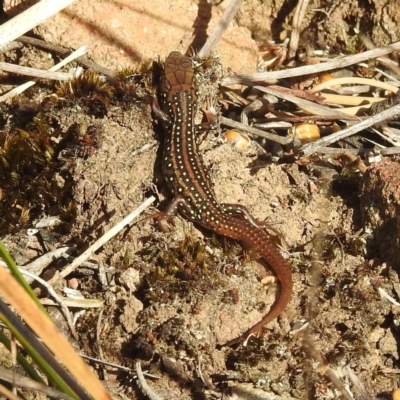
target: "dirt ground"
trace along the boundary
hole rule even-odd
[[[381,295],[383,291],[398,300],[400,296],[397,219],[398,161],[393,157],[371,167],[366,174],[343,167],[337,161],[322,157],[300,162],[287,154],[279,159],[271,156],[271,144],[259,139],[244,149],[224,140],[219,130],[199,135],[201,153],[208,167],[218,202],[241,204],[248,207],[254,217],[272,224],[271,238],[287,260],[293,273],[294,295],[284,313],[266,327],[262,336],[249,338],[247,345],[234,348],[218,347],[259,322],[279,294],[279,284],[262,282],[274,272],[260,264],[252,253],[177,216],[161,230],[153,218],[137,221],[101,248],[91,260],[96,269],[84,265],[59,285],[78,289],[86,298],[103,299],[105,306],[99,323],[99,309],[88,310],[76,320],[80,340],[76,345],[82,353],[133,369],[139,358],[143,369],[157,378],[147,378],[149,386],[163,399],[237,399],[340,398],[340,394],[333,384],[332,374],[359,399],[362,394],[349,377],[353,372],[371,398],[388,398],[399,385],[398,307]],[[161,173],[162,126],[151,113],[151,94],[157,90],[157,66],[143,75],[127,75],[116,85],[100,83],[92,74],[72,85],[43,83],[1,108],[0,163],[1,181],[0,217],[1,239],[20,266],[45,253],[66,245],[74,248],[77,256],[152,194],[158,199],[146,216],[165,209],[170,198]],[[379,46],[394,42],[400,38],[397,1],[336,1],[320,0],[310,6],[303,24],[300,45],[306,51],[330,48],[332,54],[360,51],[356,28]],[[289,34],[295,2],[245,1],[236,22],[258,45]],[[115,398],[146,399],[136,381],[134,373],[92,364]],[[43,51],[27,47],[3,56],[5,60],[48,68],[52,62]],[[242,107],[232,103],[223,87],[219,99],[223,115],[238,118]],[[41,274],[48,279],[68,263],[58,259]],[[50,215],[62,221],[55,227],[37,228],[37,223]],[[189,8],[178,2],[166,2],[175,11]],[[151,47],[153,38],[135,36],[138,43],[148,39],[143,48]],[[6,92],[11,77],[4,75],[2,88]],[[361,134],[356,145],[370,146]],[[274,104],[276,109],[291,110],[287,104]],[[186,37],[179,50],[191,43]],[[228,65],[222,67],[235,71],[235,63]],[[299,82],[280,82],[289,87]],[[166,12],[164,21],[174,17]],[[48,295],[37,286],[39,295]],[[162,59],[169,53],[159,51]]]

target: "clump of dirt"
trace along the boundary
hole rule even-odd
[[[396,42],[400,36],[397,9],[397,3],[393,1],[376,0],[368,1],[364,0],[358,1],[316,0],[307,10],[299,28],[300,36],[299,47],[309,53],[313,50],[328,50],[334,53],[359,51],[363,48],[359,35],[363,35],[369,39],[377,46],[384,46]],[[290,36],[293,26],[293,22],[297,3],[295,2],[281,0],[270,3],[257,0],[251,0],[244,3],[237,18],[239,25],[247,27],[258,44],[264,44],[272,39],[278,43]]]

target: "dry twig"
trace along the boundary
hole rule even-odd
[[[291,35],[288,53],[288,59],[291,60],[295,56],[298,46],[299,38],[300,34],[300,27],[304,18],[310,0],[298,0],[298,3],[295,9],[292,25]]]
[[[0,62],[0,70],[1,70],[18,74],[25,75],[42,79],[63,80],[68,80],[72,79],[73,75],[69,73],[55,72],[48,71],[39,69],[12,64],[3,62]]]
[[[56,71],[75,59],[75,58],[79,57],[87,52],[87,50],[85,46],[84,46],[71,53],[67,58],[63,60],[59,63],[50,68],[49,71]],[[0,102],[4,101],[17,95],[28,89],[28,88],[32,86],[37,82],[35,81],[29,81],[21,85],[20,85],[4,95],[0,97]]]
[[[287,145],[293,142],[293,139],[286,137],[284,137],[266,132],[247,125],[241,123],[221,116],[220,119],[221,124],[234,128],[239,129],[247,133],[252,136],[256,136],[263,137],[274,142],[278,143],[282,145]]]
[[[220,39],[227,28],[237,13],[243,0],[231,0],[223,15],[212,34],[211,34],[202,48],[197,55],[200,57],[208,57],[211,51],[215,45]]]
[[[36,381],[26,376],[20,375],[16,371],[7,369],[0,367],[0,375],[2,380],[10,383],[14,386],[20,387],[29,390],[34,390],[42,393],[50,397],[63,400],[71,400],[71,398],[65,394],[53,388]],[[18,397],[14,397],[18,400],[21,399]]]
[[[65,277],[71,273],[92,255],[101,247],[108,241],[120,232],[123,228],[129,224],[148,207],[155,201],[155,197],[153,196],[144,202],[135,210],[116,225],[107,232],[83,253],[78,257],[67,267],[61,272],[57,275],[51,279],[49,283],[54,284],[58,280]]]
[[[55,52],[61,55],[67,55],[71,54],[71,50],[61,46],[52,44],[36,38],[32,38],[27,36],[22,36],[17,39],[18,43],[19,42],[32,45],[38,47],[43,48],[47,50]],[[111,70],[105,67],[100,65],[84,56],[81,56],[74,60],[78,63],[92,69],[97,72],[109,77],[110,78],[115,78],[115,73]]]
[[[343,139],[353,135],[361,131],[374,125],[393,118],[398,115],[400,115],[400,104],[393,107],[378,114],[372,116],[366,119],[343,130],[330,135],[326,137],[320,139],[314,142],[305,144],[300,150],[303,156],[307,156],[312,154],[318,151],[320,147],[329,145]]]
[[[3,46],[16,39],[49,18],[56,14],[74,1],[75,0],[60,0],[56,1],[50,0],[42,0],[37,3],[18,15],[6,22],[0,25],[0,46]]]
[[[136,372],[139,383],[140,386],[146,396],[151,400],[164,400],[164,399],[156,394],[153,389],[150,388],[145,379],[141,368],[141,364],[139,360],[136,363]]]
[[[277,71],[273,71],[254,74],[240,75],[228,77],[223,80],[223,85],[239,84],[252,86],[258,82],[267,81],[275,81],[279,79],[294,77],[317,73],[334,69],[338,69],[342,68],[365,61],[395,52],[400,50],[400,42],[396,42],[396,43],[383,47],[357,54],[348,56],[340,57],[328,62],[289,69]]]

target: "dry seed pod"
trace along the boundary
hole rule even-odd
[[[321,84],[328,81],[335,79],[336,78],[332,75],[328,73],[322,73],[318,78],[318,84]],[[340,85],[332,85],[331,88],[340,88]]]
[[[307,122],[293,125],[292,127],[288,129],[288,136],[294,139],[298,139],[304,142],[312,142],[318,140],[320,137],[320,131],[318,125],[311,123]]]
[[[227,142],[230,142],[235,145],[236,148],[243,149],[247,148],[250,144],[250,140],[248,136],[244,134],[242,134],[232,130],[230,130],[224,133],[224,137]]]
[[[392,400],[400,400],[400,389],[395,389],[392,394]]]

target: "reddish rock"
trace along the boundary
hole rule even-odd
[[[184,52],[193,44],[194,32],[200,33],[204,26],[208,26],[207,33],[210,34],[224,12],[220,7],[202,5],[200,11],[198,2],[190,0],[182,0],[178,1],[138,0],[134,2],[127,0],[118,0],[111,2],[103,0],[78,0],[68,7],[36,28],[34,32],[48,42],[74,48],[86,45],[90,47],[89,56],[101,65],[114,69],[120,67],[137,64],[141,61],[153,60],[159,57],[164,58],[173,50]],[[222,64],[238,73],[256,73],[257,56],[255,43],[251,38],[249,29],[237,27],[234,22],[227,30],[215,49],[221,56]],[[22,3],[17,10],[5,8],[8,14],[12,15],[21,11]]]

